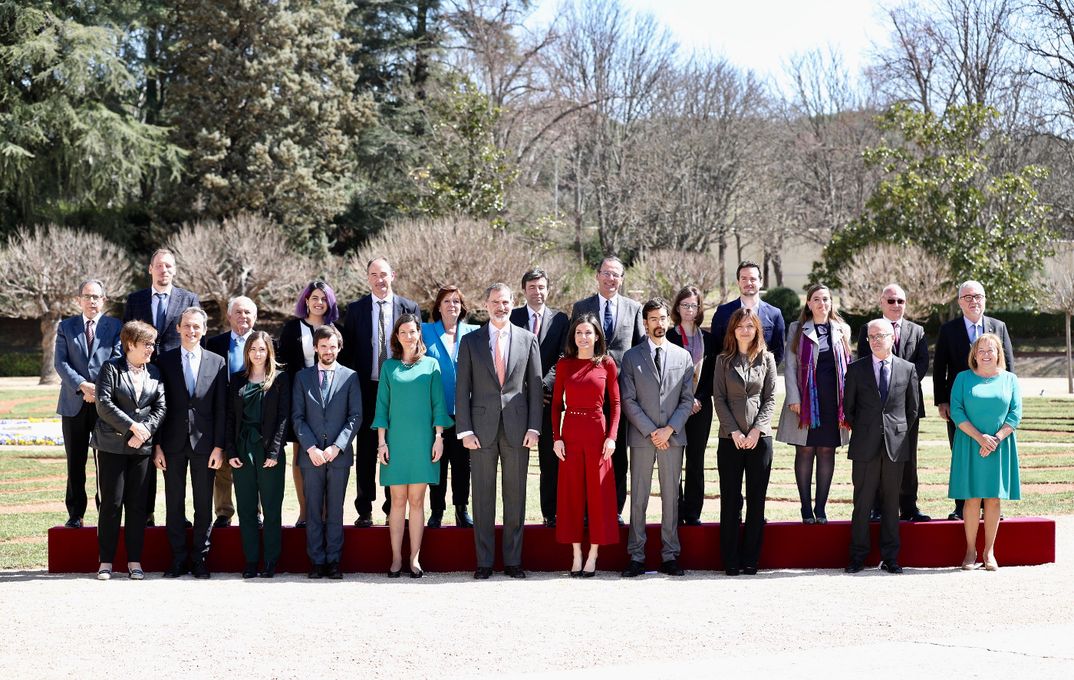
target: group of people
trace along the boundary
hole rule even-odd
[[[86,508],[85,471],[89,446],[97,452],[99,579],[111,579],[123,510],[128,576],[140,580],[144,526],[155,524],[156,470],[163,471],[171,565],[163,576],[207,578],[211,530],[229,525],[237,509],[245,559],[243,578],[273,577],[280,556],[287,441],[299,510],[296,526],[305,526],[311,578],[342,578],[343,510],[351,469],[355,467],[357,527],[371,527],[379,477],[392,554],[388,576],[420,578],[423,530],[444,525],[449,478],[456,526],[473,527],[478,580],[493,575],[498,473],[503,507],[504,575],[523,579],[522,549],[530,450],[538,449],[542,522],[572,548],[571,577],[595,576],[600,546],[618,542],[628,490],[631,497],[625,578],[645,574],[646,515],[655,467],[661,490],[661,573],[680,576],[678,526],[699,524],[704,498],[704,458],[713,418],[717,418],[722,558],[727,575],[757,573],[774,439],[793,445],[803,523],[824,524],[837,447],[849,443],[855,501],[848,572],[861,571],[869,548],[869,519],[881,521],[882,568],[898,574],[898,520],[929,521],[917,506],[916,448],[929,350],[921,327],[905,318],[906,294],[892,283],[879,296],[883,316],[862,327],[854,361],[850,334],[824,285],[811,286],[799,319],[785,328],[780,310],[760,300],[761,268],[744,261],[735,272],[741,296],[717,308],[707,331],[702,291],[688,285],[670,302],[656,297],[641,303],[620,294],[625,266],[615,257],[604,258],[596,273],[597,293],[574,304],[571,316],[547,306],[548,275],[536,267],[520,279],[525,304],[513,309],[514,291],[505,282],[489,285],[482,300],[489,319],[481,328],[465,322],[471,310],[461,289],[444,285],[423,323],[417,304],[393,292],[394,271],[386,258],[374,258],[365,267],[371,292],[340,311],[334,291],[324,280],[308,283],[277,339],[256,328],[257,306],[245,296],[229,301],[229,331],[206,340],[207,317],[195,294],[174,285],[176,257],[163,248],[150,259],[152,286],[128,295],[123,323],[102,313],[107,298],[102,282],[88,279],[77,290],[81,314],[62,321],[56,337],[56,366],[64,383],[58,400],[68,458],[67,527],[81,527]],[[984,569],[994,569],[1000,499],[1019,497],[1016,439],[1020,402],[1006,327],[985,314],[981,284],[969,281],[958,288],[962,316],[941,327],[934,362],[935,402],[947,423],[953,451],[949,495],[959,501],[950,519],[966,518],[966,569],[975,567],[979,512],[985,523]],[[786,401],[774,432],[776,367],[785,362]],[[193,522],[184,516],[188,473],[193,498]],[[431,484],[431,511],[426,523],[425,497]]]

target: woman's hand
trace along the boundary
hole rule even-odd
[[[565,443],[561,440],[556,440],[553,444],[553,452],[561,462],[565,460]]]
[[[607,460],[611,458],[614,452],[616,444],[614,440],[607,437],[604,442],[603,449],[603,459]]]
[[[387,444],[380,444],[378,447],[378,463],[382,465],[388,465],[390,456],[389,455],[389,450]]]
[[[693,404],[691,411],[691,415],[698,413],[701,409],[702,405],[700,401],[695,398]]]
[[[264,468],[271,468],[276,466],[278,461],[274,458],[266,458],[263,465]]]
[[[796,415],[800,415],[801,408],[801,404],[789,404],[788,407],[789,410]]]
[[[129,430],[138,438],[143,442],[147,441],[151,436],[151,434],[147,428],[141,423],[136,422],[131,424]]]
[[[998,447],[1000,439],[992,435],[982,434],[979,441],[982,451],[986,451],[990,453]]]
[[[239,457],[232,457],[228,459],[229,465],[233,468],[240,468],[244,465]]]
[[[744,448],[745,436],[739,431],[732,431],[731,438],[733,443],[738,450]]]
[[[438,462],[441,458],[443,454],[443,439],[440,437],[435,437],[432,448],[432,462]]]
[[[743,448],[750,449],[755,449],[760,437],[760,432],[755,429],[751,429],[749,433],[745,436],[745,442]]]

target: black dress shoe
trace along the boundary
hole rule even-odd
[[[915,513],[904,515],[900,518],[904,521],[917,522],[926,522],[931,521],[931,517],[919,512],[915,512]]]
[[[474,579],[481,580],[488,580],[491,576],[493,572],[492,567],[478,567],[474,573]]]
[[[617,515],[617,522],[620,527],[626,526],[626,524],[623,519],[621,514]]]
[[[504,575],[511,578],[522,579],[526,578],[526,573],[521,567],[516,565],[510,566],[504,566]]]
[[[210,573],[204,561],[198,561],[193,563],[191,570],[191,572],[196,579],[210,579]]]
[[[631,560],[627,567],[621,572],[621,576],[629,578],[636,577],[645,574],[646,571],[644,563],[636,560]]]
[[[960,514],[956,512],[953,512],[949,514],[947,519],[950,521],[962,521],[963,519]]]
[[[542,525],[547,528],[556,528],[556,518],[546,518],[548,517],[542,519]]]
[[[354,527],[365,528],[369,528],[373,526],[373,523],[370,514],[363,514],[358,517],[354,522]]]
[[[757,575],[758,571],[757,567],[750,566],[752,567],[743,567],[741,572],[745,575]]]
[[[230,518],[223,516],[217,516],[213,523],[212,528],[216,529],[229,527],[231,524]]]
[[[325,570],[325,566],[322,564],[315,564],[311,566],[309,571],[307,575],[309,579],[320,579],[324,577]]]
[[[816,524],[821,525],[826,525],[828,521],[827,517],[824,515],[816,515],[815,520]]]
[[[173,562],[171,566],[163,573],[163,578],[178,578],[185,574],[189,573],[189,571],[186,564],[182,562]]]
[[[188,519],[184,517],[183,524],[184,522],[184,528],[193,528],[193,523]]]
[[[882,513],[878,510],[874,509],[870,510],[869,519],[870,522],[880,522],[882,518]]]
[[[691,518],[684,520],[684,525],[689,526],[701,526],[702,523],[700,519],[696,518]]]
[[[146,527],[155,527],[155,521],[153,517],[148,517],[146,521]]]
[[[474,524],[472,518],[468,512],[467,505],[463,504],[455,506],[455,522],[457,527],[464,528],[473,528]]]
[[[342,579],[342,573],[339,562],[329,562],[326,567],[326,578],[334,580],[338,580]]]
[[[741,572],[739,568],[725,568],[725,575],[734,577],[735,576],[739,576]]]
[[[888,572],[892,574],[899,574],[903,573],[903,569],[896,560],[886,560],[881,563],[880,569]]]
[[[67,528],[83,528],[83,522],[82,518],[71,517],[65,522],[64,527]]]
[[[681,576],[685,575],[685,571],[680,566],[675,559],[662,562],[659,571],[667,575],[676,576]]]
[[[432,528],[441,528],[442,525],[443,511],[435,511],[431,512],[429,518],[427,522],[427,527]]]
[[[257,568],[257,563],[246,563],[242,572],[242,579],[250,579],[254,578],[258,575]]]
[[[295,524],[294,525],[295,528],[305,528],[307,525],[307,520],[296,520]]]
[[[266,562],[264,570],[258,575],[262,578],[274,578],[276,571],[276,562]]]
[[[863,562],[853,561],[843,570],[847,573],[857,573],[861,572],[864,568]]]
[[[264,519],[262,515],[258,515],[257,521],[259,530],[264,528]]]

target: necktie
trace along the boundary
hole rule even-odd
[[[166,324],[166,317],[167,305],[166,303],[167,295],[163,293],[154,293],[154,295],[158,301],[157,306],[158,306],[155,323],[156,330],[158,331],[158,335],[162,335]],[[158,343],[160,339],[158,336]]]
[[[378,325],[379,329],[378,340],[378,365],[377,374],[379,379],[380,370],[387,357],[386,338],[384,308],[386,301],[381,300],[377,303],[379,307],[378,316]]]
[[[506,364],[504,354],[505,339],[507,332],[504,330],[498,330],[494,356],[495,368],[500,385],[503,386],[506,374]]]
[[[192,365],[192,361],[193,353],[187,352],[184,351],[184,374],[188,395],[192,397],[195,391],[195,376]]]
[[[324,370],[320,370],[320,392],[322,400],[322,403],[326,401],[329,387],[329,371]]]
[[[229,351],[228,363],[229,365],[229,373],[233,375],[243,370],[244,366],[243,353],[245,338],[241,337],[235,338]]]
[[[604,330],[606,339],[610,344],[610,341],[614,327],[611,309],[611,300],[605,302],[603,323],[604,321]]]
[[[87,351],[87,355],[92,355],[92,347],[94,340],[94,328],[95,322],[92,320],[88,320],[86,324],[86,333]]]
[[[971,344],[977,340],[980,335],[980,328],[978,325],[974,324],[971,331],[970,338]]]
[[[879,391],[882,402],[886,402],[888,395],[889,384],[888,383],[888,364],[886,361],[882,361],[879,370]]]
[[[655,350],[654,362],[658,377],[660,377],[662,372],[662,348],[658,347]]]
[[[899,351],[900,341],[900,333],[899,329],[900,327],[898,322],[892,322],[894,342],[893,346],[895,355],[898,355]]]
[[[540,323],[540,315],[535,312],[532,315],[532,333],[535,335],[539,335]]]

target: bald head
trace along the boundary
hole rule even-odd
[[[888,319],[874,319],[867,324],[867,337],[872,355],[879,359],[885,359],[890,356],[894,341],[893,327]]]
[[[889,321],[899,321],[903,319],[906,309],[906,294],[898,284],[892,283],[885,287],[881,294],[879,302],[880,308],[885,319]]]

